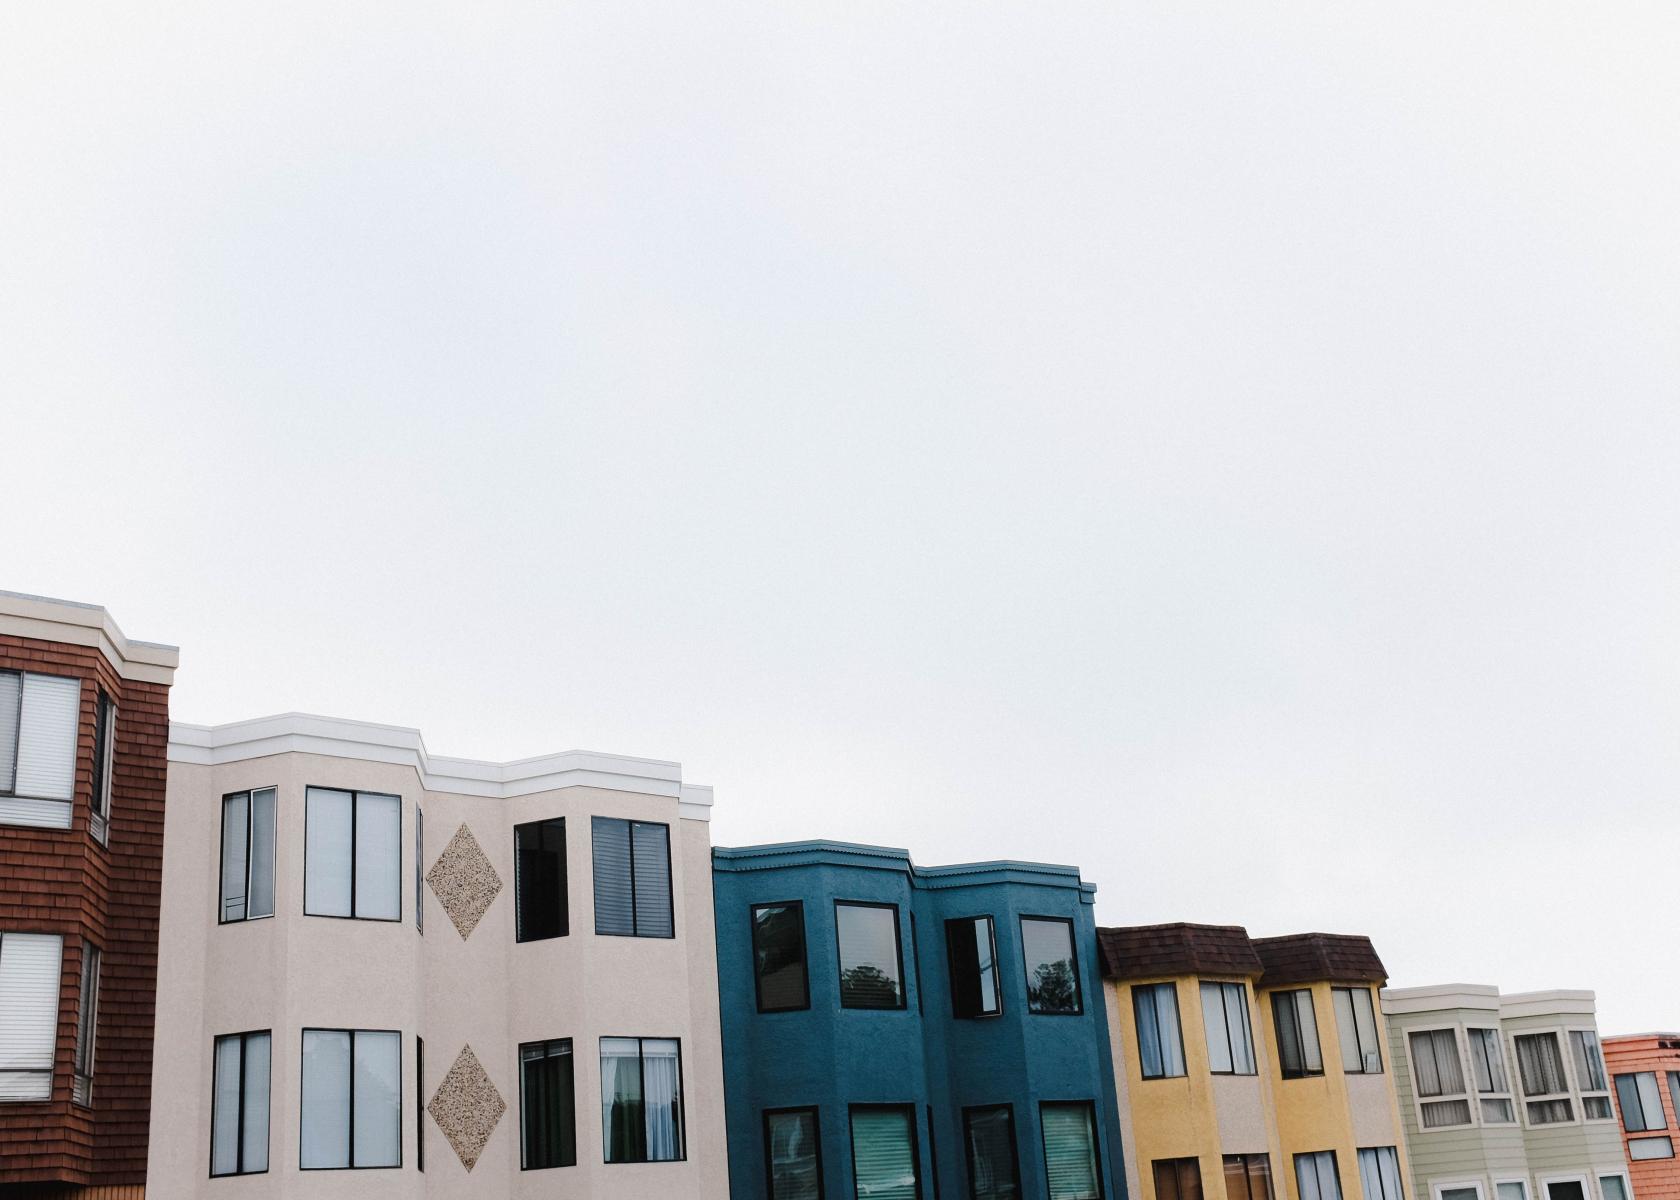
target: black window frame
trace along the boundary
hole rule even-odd
[[[564,815],[516,824],[513,829],[514,847],[515,940],[517,944],[546,941],[569,936],[570,888],[567,829]],[[523,867],[523,852],[520,843],[521,830],[534,830],[545,832],[554,826],[559,828],[558,932],[527,935],[525,928],[526,900],[523,885],[526,873]],[[545,849],[541,853],[551,853]]]
[[[599,886],[595,879],[595,832],[600,822],[617,822],[627,826],[627,869],[631,893],[630,914],[632,931],[628,933],[600,929],[599,904],[595,905],[595,935],[601,936],[653,938],[670,940],[676,937],[677,925],[674,901],[674,878],[672,830],[668,823],[632,818],[591,815],[591,853],[592,895],[599,895],[592,889]],[[670,927],[670,933],[640,933],[637,906],[639,890],[636,867],[635,832],[638,825],[662,827],[666,832],[665,841],[665,888]]]
[[[414,878],[415,900],[414,916],[416,929],[422,936],[424,932],[424,837],[424,813],[418,802],[415,807],[415,848],[413,874]]]
[[[1220,1009],[1226,1044],[1226,1054],[1232,1065],[1230,1070],[1215,1069],[1212,1065],[1212,1051],[1209,1047],[1209,1071],[1213,1076],[1254,1077],[1258,1075],[1260,1056],[1256,1043],[1251,1011],[1249,985],[1246,981],[1212,978],[1197,978],[1197,998],[1204,1027],[1204,1045],[1212,1033],[1207,1027],[1206,1002],[1203,998],[1204,990],[1211,987],[1220,990]],[[1239,1071],[1230,1027],[1228,997],[1234,988],[1240,998],[1239,1007],[1247,1043],[1247,1058],[1251,1069]]]
[[[76,1036],[72,1055],[72,1102],[82,1107],[92,1107],[92,1087],[96,1056],[98,1010],[102,965],[102,949],[85,937],[81,939],[81,960],[79,966]]]
[[[841,1009],[849,1011],[907,1011],[909,983],[904,968],[903,929],[898,904],[889,902],[835,899],[833,903],[834,912],[837,973],[836,977]],[[886,909],[892,911],[894,924],[894,947],[896,952],[898,1003],[890,1005],[847,1003],[844,980],[845,970],[839,930],[839,911],[841,907]]]
[[[573,1039],[566,1037],[543,1039],[519,1044],[517,1052],[519,1068],[518,1090],[520,1107],[519,1121],[520,1171],[560,1169],[577,1165],[577,1137],[576,1054]],[[529,1108],[526,1090],[526,1050],[536,1048],[543,1049],[542,1062],[561,1057],[559,1050],[562,1046],[567,1064],[571,1093],[572,1132],[571,1137],[571,1161],[548,1162],[532,1165],[528,1160],[529,1138],[527,1119]],[[680,1055],[679,1051],[679,1081],[680,1077]]]
[[[1280,1200],[1276,1192],[1275,1175],[1271,1169],[1269,1152],[1256,1153],[1222,1154],[1221,1162],[1222,1174],[1226,1181],[1227,1200],[1258,1200],[1253,1194],[1254,1162],[1263,1165],[1266,1182],[1267,1192],[1266,1200]],[[1233,1163],[1241,1165],[1245,1195],[1241,1197],[1232,1195],[1228,1181],[1231,1173],[1230,1168]]]
[[[1617,1106],[1620,1111],[1622,1127],[1627,1134],[1661,1133],[1668,1131],[1667,1117],[1662,1104],[1661,1097],[1663,1080],[1657,1077],[1662,1073],[1654,1070],[1615,1073],[1610,1076],[1611,1087],[1616,1095]],[[1643,1122],[1649,1119],[1643,1099],[1639,1094],[1638,1077],[1649,1074],[1653,1079],[1653,1087],[1657,1093],[1657,1117],[1662,1124],[1654,1126],[1647,1124],[1636,1127],[1628,1123],[1629,1107],[1621,1085],[1622,1079],[1630,1080],[1634,1099],[1638,1104],[1639,1117]]]
[[[1188,1077],[1188,1064],[1185,1053],[1182,1014],[1178,1001],[1178,990],[1176,980],[1142,982],[1131,984],[1134,1034],[1138,1041],[1139,1077],[1145,1081]],[[1159,995],[1163,988],[1171,998],[1174,1009],[1178,1049],[1178,1062],[1184,1068],[1176,1073],[1165,1070],[1166,1056],[1158,1051],[1164,1069],[1160,1072],[1151,1074],[1144,1069],[1142,1017],[1138,1000],[1139,993],[1148,989],[1156,998],[1154,1002],[1159,1012]],[[1161,1043],[1161,1028],[1158,1018],[1154,1022],[1153,1033],[1158,1049]]]
[[[214,1179],[266,1174],[271,1166],[249,1171],[244,1169],[245,1089],[244,1082],[249,1038],[258,1035],[269,1037],[270,1057],[270,1069],[268,1126],[266,1144],[268,1162],[272,1165],[274,1039],[272,1029],[253,1029],[222,1035],[214,1035],[212,1039],[211,1071],[212,1077],[210,1115],[211,1136],[209,1140],[208,1177]],[[216,1172],[215,1167],[215,1145],[214,1132],[217,1115],[215,1077],[216,1045],[231,1038],[240,1038],[238,1109],[235,1120],[238,1133],[237,1170],[232,1172]]]
[[[425,1098],[424,1079],[425,1047],[424,1038],[416,1034],[416,1062],[415,1071],[416,1093],[416,1124],[415,1137],[417,1170],[422,1174],[425,1170],[425,1145],[424,1141],[425,1119]]]
[[[321,785],[305,785],[304,820],[303,891],[303,916],[321,919],[356,920],[383,923],[402,923],[405,919],[402,910],[401,895],[402,873],[401,866],[403,811],[403,798],[401,794]],[[309,815],[308,793],[312,790],[349,794],[351,798],[351,838],[349,855],[350,875],[349,889],[351,912],[347,914],[314,913],[309,911],[308,819]],[[364,917],[357,914],[357,850],[360,798],[364,796],[396,799],[398,826],[395,844],[398,861],[396,873],[398,891],[396,914],[391,917]],[[275,820],[278,825],[278,809]]]
[[[980,1020],[1001,1017],[1004,1013],[1004,999],[997,943],[995,918],[990,914],[977,914],[973,916],[949,918],[944,923],[947,952],[948,980],[951,993],[953,1019]],[[958,941],[952,934],[953,928],[967,926],[971,935],[974,922],[986,921],[991,954],[991,973],[995,1005],[990,1011],[977,1005],[974,1011],[965,1011],[960,1001],[958,982],[959,965],[957,961]],[[979,985],[984,976],[976,962],[975,993],[983,996],[983,989]]]
[[[756,1011],[761,1014],[808,1011],[811,1005],[809,944],[807,936],[803,901],[798,900],[751,903],[749,907],[749,933],[752,953]],[[801,1004],[766,1007],[762,987],[762,977],[759,964],[759,931],[758,912],[768,909],[791,909],[797,912],[799,941],[798,951],[801,970],[803,1000]]]
[[[1022,978],[1025,995],[1027,1013],[1036,1016],[1069,1017],[1082,1017],[1085,1011],[1083,1004],[1084,992],[1078,946],[1077,927],[1073,918],[1058,915],[1023,913],[1017,917],[1018,933],[1021,939],[1022,965]],[[1059,1009],[1049,1010],[1035,1007],[1032,1000],[1032,989],[1027,977],[1029,966],[1026,947],[1025,924],[1030,921],[1064,924],[1068,931],[1069,960],[1071,964],[1075,1003],[1072,1010]]]
[[[1039,1104],[1041,1153],[1046,1168],[1045,1195],[1048,1196],[1050,1191],[1048,1146],[1045,1133],[1044,1112],[1047,1108],[1081,1107],[1085,1110],[1092,1139],[1091,1143],[1097,1189],[1097,1200],[1106,1200],[1107,1190],[1104,1172],[1104,1159],[1101,1141],[1101,1129],[1097,1120],[1095,1101],[1087,1099],[1071,1100],[1041,1100]]]
[[[849,1104],[847,1108],[848,1118],[848,1145],[853,1182],[854,1200],[867,1200],[858,1193],[858,1184],[855,1141],[855,1114],[859,1112],[895,1112],[907,1115],[910,1144],[911,1159],[915,1169],[914,1188],[915,1200],[921,1200],[924,1194],[920,1139],[920,1120],[916,1104],[910,1103],[877,1102]]]
[[[967,1181],[967,1200],[977,1200],[977,1188],[974,1173],[973,1144],[971,1129],[973,1118],[978,1114],[994,1114],[1000,1112],[1006,1114],[1013,1184],[1017,1200],[1024,1195],[1021,1171],[1018,1135],[1012,1103],[965,1106],[961,1109],[965,1174]]]
[[[643,1106],[646,1104],[645,1042],[650,1040],[674,1042],[677,1046],[677,1075],[676,1120],[680,1154],[671,1159],[650,1159],[645,1157],[645,1144],[643,1149],[644,1157],[636,1159],[608,1159],[605,1153],[604,1138],[602,1162],[606,1165],[655,1165],[688,1161],[689,1140],[687,1126],[688,1102],[682,1040],[679,1036],[639,1035],[601,1035],[597,1041],[597,1085],[604,1089],[606,1082],[599,1069],[601,1043],[608,1040],[623,1041],[636,1041],[638,1045],[638,1068]]]
[[[1358,1007],[1354,999],[1355,994],[1362,993],[1372,1017],[1373,1027],[1378,1038],[1373,1048],[1376,1054],[1378,1065],[1376,1071],[1364,1068],[1365,1049],[1362,1041],[1357,1041],[1355,1048],[1361,1062],[1360,1070],[1350,1070],[1346,1064],[1346,1047],[1342,1046],[1343,1066],[1344,1074],[1384,1074],[1386,1068],[1382,1044],[1382,1016],[1370,985],[1332,985],[1331,990],[1332,1017],[1336,1017],[1338,1044],[1342,1041],[1339,1017],[1335,1007],[1336,996],[1341,993],[1348,993],[1350,1009],[1353,1014],[1356,1040],[1358,1036]],[[1320,1050],[1322,1059],[1322,1044]]]
[[[236,924],[273,918],[278,908],[278,837],[279,809],[278,788],[273,784],[223,794],[220,803],[220,823],[217,847],[218,858],[217,925]],[[254,916],[250,914],[252,851],[254,844],[254,794],[264,791],[274,791],[273,813],[275,826],[273,844],[275,858],[271,875],[276,895],[271,897],[270,912]],[[226,875],[227,867],[225,845],[227,802],[243,796],[245,807],[245,877],[244,892],[246,916],[226,917]]]
[[[108,845],[114,785],[117,705],[103,687],[96,687],[96,694],[93,786],[90,795],[90,833],[100,845]]]
[[[1278,1042],[1278,1065],[1282,1080],[1291,1080],[1323,1077],[1325,1073],[1323,1051],[1314,998],[1310,987],[1273,990],[1270,994],[1275,1036]],[[1302,1061],[1299,1068],[1291,1068],[1285,1063],[1283,1031],[1284,1027],[1283,1009],[1278,1002],[1283,995],[1290,997],[1288,1008],[1293,1023],[1297,1046],[1302,1049]],[[1319,1066],[1315,1071],[1307,1066],[1304,1052],[1306,1043],[1300,1018],[1300,997],[1304,997],[1313,1021],[1312,1036],[1318,1054]]]
[[[402,1128],[405,1112],[405,1100],[400,1076],[402,1071],[402,1032],[394,1029],[305,1026],[300,1029],[299,1052],[299,1117],[298,1170],[303,1171],[323,1171],[402,1170],[404,1163]],[[349,1035],[350,1070],[348,1074],[349,1100],[346,1124],[347,1150],[347,1165],[340,1167],[309,1167],[303,1165],[303,1106],[302,1102],[306,1035],[312,1033],[343,1033]],[[355,1037],[362,1034],[396,1034],[398,1079],[395,1095],[397,1106],[397,1161],[393,1164],[359,1166],[354,1163],[355,1110]]]
[[[812,1105],[765,1108],[761,1114],[761,1129],[763,1140],[765,1163],[765,1191],[767,1200],[784,1200],[775,1191],[774,1157],[771,1124],[771,1117],[809,1115],[811,1119],[815,1152],[815,1175],[817,1186],[817,1200],[826,1200],[826,1182],[823,1163],[822,1132],[819,1106]]]
[[[1181,1156],[1172,1158],[1151,1160],[1151,1180],[1155,1190],[1156,1200],[1193,1200],[1184,1194],[1182,1177],[1186,1167],[1194,1172],[1196,1192],[1195,1200],[1203,1200],[1205,1193],[1199,1156]],[[1172,1196],[1164,1195],[1160,1186],[1163,1168],[1171,1171],[1173,1179]]]

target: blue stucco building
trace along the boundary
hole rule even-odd
[[[903,850],[821,841],[714,850],[714,881],[732,1200],[1124,1200],[1124,1173],[1092,906],[1094,888],[1069,867],[1003,861],[937,868],[916,867]]]

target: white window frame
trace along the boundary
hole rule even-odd
[[[80,677],[6,667],[0,674],[18,678],[18,710],[13,735],[13,776],[7,788],[0,791],[0,798],[32,804],[53,806],[53,819],[0,819],[0,826],[67,830],[72,828],[77,792],[76,780],[81,766],[81,706],[87,681]],[[18,790],[16,773],[24,748],[23,725],[26,705],[24,691],[26,681],[31,677],[44,678],[76,684],[77,691],[74,709],[76,715],[72,729],[71,750],[71,786],[68,797],[42,796]]]
[[[1499,1200],[1498,1190],[1501,1185],[1508,1184],[1516,1184],[1522,1187],[1524,1200],[1534,1200],[1534,1194],[1533,1189],[1528,1178],[1521,1176],[1502,1176],[1491,1179],[1493,1190],[1493,1200]]]
[[[1634,1200],[1634,1194],[1631,1183],[1631,1173],[1625,1169],[1620,1170],[1612,1170],[1594,1171],[1594,1186],[1599,1200],[1610,1200],[1602,1191],[1602,1179],[1612,1177],[1621,1178],[1625,1200]],[[1664,1160],[1645,1160],[1649,1161],[1666,1161]]]
[[[1536,1176],[1536,1192],[1534,1200],[1549,1200],[1549,1185],[1558,1182],[1579,1182],[1582,1186],[1584,1196],[1589,1200],[1602,1200],[1591,1176],[1578,1172],[1566,1172],[1554,1174]],[[1610,1175],[1619,1172],[1605,1172]],[[1629,1195],[1631,1200],[1632,1193],[1630,1188]]]
[[[1468,1025],[1462,1026],[1464,1033],[1463,1044],[1466,1057],[1470,1058],[1469,1035],[1472,1030],[1491,1032],[1499,1045],[1507,1086],[1507,1091],[1482,1093],[1477,1088],[1473,1061],[1467,1061],[1468,1072],[1465,1078],[1473,1100],[1472,1113],[1474,1123],[1489,1129],[1520,1129],[1522,1117],[1522,1101],[1518,1094],[1520,1083],[1516,1061],[1513,1054],[1514,1046],[1508,1046],[1503,1030],[1497,1025]],[[1504,1100],[1512,1107],[1513,1119],[1507,1122],[1491,1122],[1484,1119],[1480,1102],[1484,1100]],[[1516,1182],[1515,1177],[1502,1182]],[[1497,1200],[1497,1187],[1493,1200]],[[1519,1087],[1511,1087],[1515,1082]]]
[[[1467,1052],[1467,1036],[1463,1034],[1463,1026],[1455,1024],[1408,1026],[1403,1028],[1405,1049],[1409,1074],[1409,1087],[1412,1095],[1419,1132],[1424,1135],[1467,1129],[1479,1126],[1479,1107],[1474,1085],[1474,1078]],[[1465,1088],[1463,1095],[1471,1120],[1465,1124],[1430,1126],[1424,1123],[1423,1104],[1448,1102],[1459,1097],[1423,1097],[1418,1085],[1418,1075],[1413,1055],[1411,1034],[1436,1032],[1445,1030],[1453,1032]]]
[[[1459,1189],[1474,1189],[1479,1200],[1488,1200],[1487,1182],[1486,1177],[1464,1178],[1433,1179],[1429,1181],[1431,1200],[1443,1200],[1443,1194],[1446,1190]]]
[[[1510,1030],[1507,1034],[1508,1049],[1518,1095],[1519,1117],[1523,1129],[1543,1130],[1564,1128],[1583,1123],[1583,1111],[1567,1028],[1562,1026],[1545,1026]],[[1565,1077],[1566,1091],[1533,1097],[1527,1095],[1521,1075],[1520,1057],[1516,1051],[1515,1044],[1517,1037],[1551,1034],[1557,1039]],[[1562,1098],[1570,1101],[1572,1114],[1571,1120],[1535,1123],[1530,1120],[1529,1103],[1541,1103]],[[1584,1177],[1566,1176],[1537,1177],[1537,1184],[1544,1200],[1544,1180],[1560,1180]]]
[[[1568,1063],[1577,1097],[1580,1121],[1585,1124],[1617,1123],[1616,1107],[1611,1095],[1614,1089],[1613,1076],[1608,1063],[1604,1058],[1601,1039],[1596,1026],[1576,1025],[1565,1028],[1564,1042],[1568,1052]],[[1598,1050],[1601,1068],[1605,1078],[1606,1089],[1602,1091],[1591,1091],[1584,1088],[1585,1081],[1574,1077],[1574,1050],[1571,1035],[1577,1032],[1591,1033]],[[1585,1101],[1589,1097],[1603,1097],[1609,1112],[1609,1117],[1587,1117]],[[1630,1188],[1628,1195],[1631,1200],[1632,1193]]]

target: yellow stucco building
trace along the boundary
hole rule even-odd
[[[1404,1200],[1405,1147],[1377,992],[1387,975],[1368,938],[1317,934],[1251,940],[1241,927],[1174,924],[1098,930],[1130,1193],[1137,1200]]]

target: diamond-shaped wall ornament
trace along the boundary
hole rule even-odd
[[[463,1047],[426,1108],[467,1170],[472,1170],[507,1106],[468,1043]]]
[[[463,822],[424,877],[463,939],[469,937],[502,888],[502,881],[467,825]]]

